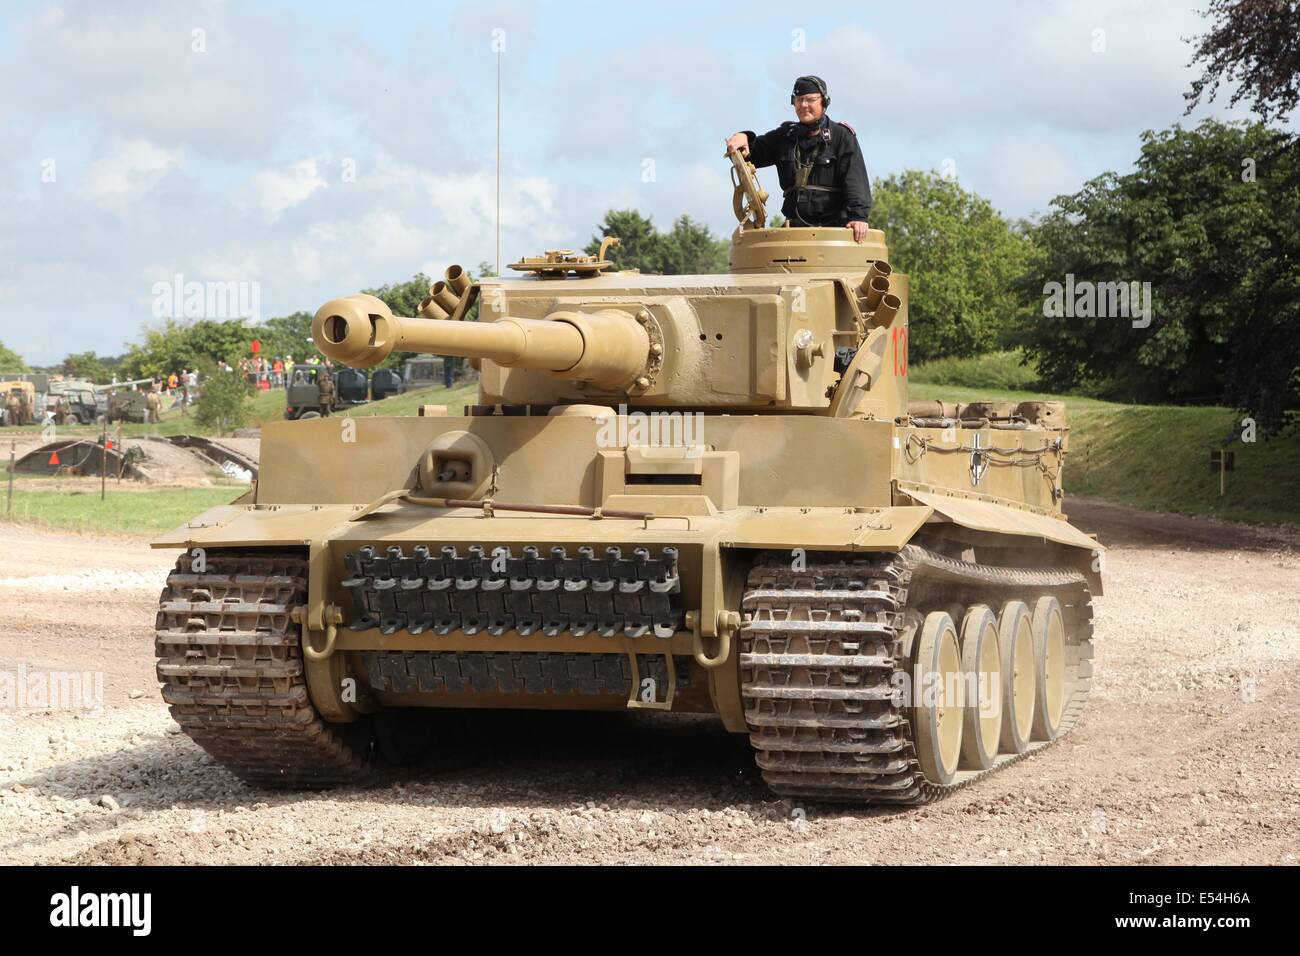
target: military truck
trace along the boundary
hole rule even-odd
[[[46,402],[52,406],[60,397],[68,410],[66,423],[72,425],[93,423],[107,411],[107,395],[100,393],[94,383],[78,380],[51,380]]]
[[[0,381],[0,425],[9,426],[31,425],[37,422],[38,414],[37,392],[32,382],[19,380]]]
[[[185,550],[162,595],[155,635],[162,692],[182,730],[248,783],[282,788],[353,784],[394,749],[390,716],[412,708],[638,710],[715,714],[725,729],[748,736],[763,780],[774,793],[801,800],[923,804],[1025,759],[1069,733],[1081,716],[1092,678],[1092,601],[1101,591],[1099,545],[1065,519],[1061,478],[1070,436],[1061,402],[908,401],[908,278],[891,267],[885,233],[872,228],[859,245],[848,228],[767,228],[763,193],[749,164],[733,155],[735,231],[728,275],[658,276],[614,271],[603,246],[595,257],[555,249],[510,266],[524,277],[475,280],[453,265],[413,317],[396,316],[381,300],[361,293],[326,302],[312,322],[317,348],[337,363],[372,369],[395,349],[478,360],[480,400],[458,416],[429,405],[423,415],[266,425],[258,484],[240,501],[208,511],[155,543]],[[462,321],[478,295],[494,305],[480,321]]]
[[[284,417],[288,420],[320,418],[321,414],[320,391],[316,380],[325,367],[316,365],[298,364],[294,369],[286,393],[286,408]],[[335,386],[334,410],[365,403],[368,397],[368,375],[362,371],[344,368],[333,370],[332,375]]]
[[[445,379],[445,362],[441,357],[431,356],[418,356],[405,360],[402,367],[400,392],[404,393],[411,390],[449,384]]]
[[[49,381],[46,405],[52,410],[61,398],[67,410],[66,424],[72,425],[93,423],[112,413],[114,395],[120,396],[129,395],[134,387],[151,384],[152,378],[140,379],[99,385],[88,381],[63,379]],[[118,399],[124,410],[133,408],[135,399]],[[143,418],[122,417],[114,420],[144,421]]]
[[[107,416],[109,422],[148,423],[147,393],[139,390],[125,389],[115,389],[110,395]]]
[[[357,406],[395,394],[398,390],[395,373],[385,370],[378,370],[372,374],[362,370],[345,367],[332,371],[335,388],[335,399],[333,407],[335,411]],[[316,380],[323,366],[299,365],[294,368],[286,394],[286,420],[321,418],[320,392]]]
[[[96,406],[99,414],[106,416],[108,422],[148,423],[147,392],[139,387],[159,388],[151,377],[139,379],[93,386],[96,396]]]

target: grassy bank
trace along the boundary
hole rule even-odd
[[[206,509],[233,501],[247,490],[248,485],[233,484],[207,488],[177,489],[172,488],[116,490],[110,485],[105,498],[101,502],[98,486],[91,490],[42,490],[19,486],[15,488],[10,520],[20,523],[80,532],[146,536],[170,530],[185,523]],[[0,521],[4,518],[4,492],[0,488]]]
[[[422,389],[350,409],[345,413],[356,417],[417,415],[419,407],[426,404],[447,406],[450,415],[462,414],[466,405],[476,403],[478,395],[478,382],[474,381],[451,389],[436,388]]]

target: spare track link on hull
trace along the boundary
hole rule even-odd
[[[185,733],[232,772],[249,784],[282,788],[313,788],[360,782],[367,770],[368,726],[341,728],[324,723],[308,697],[301,655],[299,626],[290,620],[291,610],[306,601],[306,559],[292,555],[208,552],[204,571],[195,573],[191,554],[182,554],[162,593],[156,626],[157,672],[165,702]]]
[[[998,608],[1002,601],[1052,595],[1061,602],[1066,629],[1067,699],[1057,740],[1073,727],[1084,707],[1092,675],[1092,613],[1085,577],[1073,570],[997,567],[956,560],[910,545],[896,554],[868,557],[810,553],[806,570],[793,570],[788,553],[765,553],[751,570],[743,603],[740,667],[746,718],[764,781],[778,795],[836,802],[922,804],[937,800],[1046,747],[1051,742],[1035,740],[1023,755],[1001,754],[987,771],[959,771],[951,784],[940,785],[925,779],[916,755],[909,712],[896,688],[910,686],[910,662],[903,657],[904,618],[910,592],[931,588]],[[946,606],[936,595],[935,608]]]
[[[429,631],[441,636],[459,630],[471,635],[482,631],[494,637],[512,631],[525,636],[537,631],[548,637],[567,632],[578,638],[590,632],[602,637],[623,636],[637,638],[651,632],[657,638],[671,638],[683,625],[677,549],[665,546],[657,558],[646,548],[637,548],[627,557],[619,547],[606,547],[604,557],[597,557],[594,546],[579,547],[572,556],[560,545],[543,555],[537,546],[525,546],[517,557],[509,546],[470,546],[464,555],[454,546],[415,545],[409,555],[395,544],[381,553],[373,546],[344,554],[348,577],[340,583],[351,592],[356,615],[348,625],[357,632],[376,627],[387,636],[404,628],[414,635]]]

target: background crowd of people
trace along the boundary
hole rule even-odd
[[[294,367],[294,362],[291,356],[266,358],[260,355],[239,359],[239,370],[242,377],[250,384],[258,388],[287,387]]]

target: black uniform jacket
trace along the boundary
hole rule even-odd
[[[855,134],[848,126],[830,120],[830,143],[823,142],[808,180],[808,185],[821,188],[796,190],[796,139],[790,136],[791,128],[801,125],[792,121],[760,136],[746,130],[750,145],[750,161],[757,167],[776,166],[781,189],[785,195],[782,212],[792,225],[825,225],[842,226],[851,221],[867,222],[872,203],[865,162]],[[798,140],[805,140],[800,129]]]

